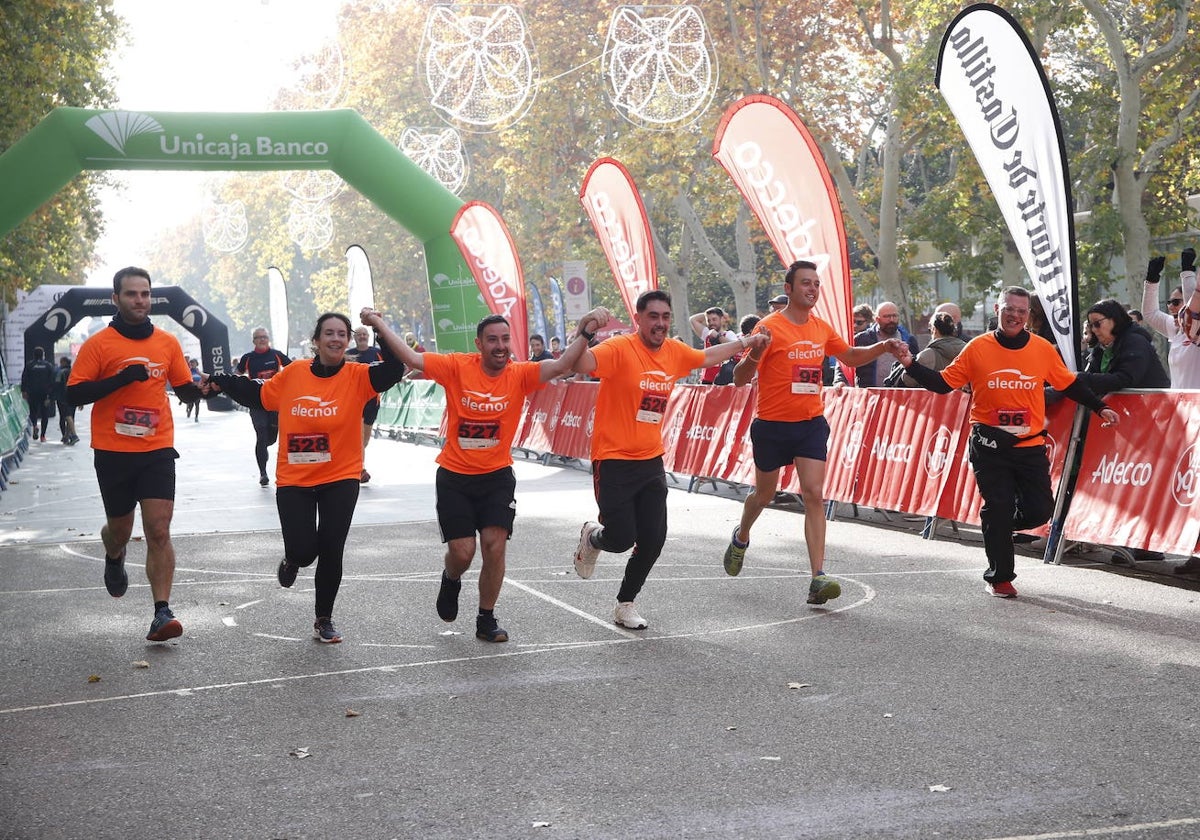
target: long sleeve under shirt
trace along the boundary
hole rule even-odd
[[[956,359],[941,372],[932,371],[914,360],[907,372],[920,386],[937,393],[948,393],[970,382],[972,388],[971,421],[1003,429],[1021,437],[1040,434],[1045,428],[1044,382],[1048,382],[1073,400],[1098,413],[1108,406],[1065,366],[1052,344],[1025,331],[1010,339],[998,330],[973,339]]]

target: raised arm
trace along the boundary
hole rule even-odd
[[[365,306],[360,312],[359,317],[361,323],[374,329],[375,333],[397,359],[407,367],[415,370],[424,371],[424,354],[417,352],[392,331],[378,311]]]
[[[575,334],[563,353],[558,359],[546,360],[539,363],[540,378],[543,383],[575,371],[584,354],[591,355],[587,349],[590,341],[598,330],[604,327],[612,317],[610,311],[603,307],[597,307],[586,314],[579,320]],[[592,357],[591,370],[595,367],[594,357]]]

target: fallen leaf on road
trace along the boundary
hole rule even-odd
[[[345,712],[345,716],[349,718],[350,717],[356,717],[360,716],[360,712],[349,708],[347,708]]]
[[[93,674],[88,677],[88,683],[96,683],[101,681],[101,676]]]
[[[132,664],[134,668],[143,669],[148,669],[150,666],[150,662],[142,660],[144,661],[134,661]]]
[[[789,682],[787,685],[788,688],[794,690],[810,687],[812,687],[811,684],[806,683],[794,682]]]
[[[948,792],[952,789],[948,786],[940,784],[930,785],[928,788],[930,792]]]
[[[300,759],[309,757],[310,755],[308,748],[296,748],[290,751],[289,755]]]

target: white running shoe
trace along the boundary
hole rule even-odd
[[[599,523],[589,521],[584,523],[581,529],[580,538],[574,558],[574,566],[578,576],[586,580],[591,577],[601,550],[593,545],[590,540],[591,535],[602,529]]]
[[[638,613],[633,602],[621,602],[615,607],[613,617],[614,623],[630,629],[645,629],[648,625],[647,621]]]

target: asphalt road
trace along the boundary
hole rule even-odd
[[[726,578],[719,561],[739,506],[730,493],[670,493],[670,540],[638,603],[651,627],[636,633],[610,623],[624,558],[603,554],[593,580],[579,580],[570,565],[579,525],[596,512],[586,472],[518,461],[518,519],[497,614],[513,639],[495,646],[474,639],[474,587],[464,586],[460,621],[444,625],[433,611],[442,551],[433,512],[433,448],[383,440],[372,441],[367,463],[375,479],[362,490],[335,618],[346,642],[323,646],[311,640],[311,572],[285,591],[273,579],[281,548],[272,489],[258,488],[247,416],[205,413],[196,425],[179,414],[175,608],[186,633],[167,645],[144,641],[151,611],[140,542],[130,549],[131,591],[114,601],[102,586],[101,510],[86,442],[75,448],[37,443],[0,503],[0,838],[957,838],[1187,838],[1200,836],[1197,743],[1200,605],[1189,581],[1119,572],[1087,555],[1057,568],[1028,555],[1018,558],[1020,599],[986,597],[979,535],[967,532],[923,542],[910,523],[871,514],[830,523],[828,571],[842,579],[844,596],[822,608],[807,606],[801,515],[785,506],[760,519],[741,577]]]

